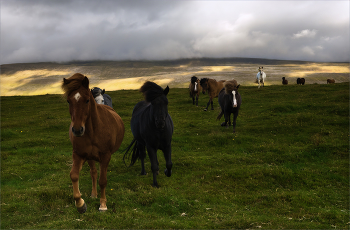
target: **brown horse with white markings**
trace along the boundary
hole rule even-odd
[[[78,73],[67,79],[63,78],[62,88],[69,104],[69,110],[71,117],[71,122],[69,130],[69,135],[73,148],[73,165],[70,173],[70,177],[73,185],[73,196],[75,200],[75,204],[79,213],[84,213],[87,209],[86,204],[82,198],[79,189],[79,174],[82,168],[83,164],[87,161],[90,167],[90,172],[92,180],[92,190],[91,197],[97,198],[97,170],[95,166],[95,161],[100,162],[100,172],[99,183],[101,191],[100,204],[99,211],[107,211],[105,190],[107,185],[107,168],[112,154],[118,150],[123,140],[125,130],[123,122],[119,115],[109,106],[97,104],[89,88],[89,82],[88,78]]]
[[[224,85],[223,85],[226,80],[223,80],[217,81],[214,79],[203,78],[200,80],[200,84],[203,90],[202,91],[204,95],[207,90],[210,97],[206,107],[203,111],[207,111],[210,104],[211,104],[211,110],[214,110],[213,103],[213,98],[219,97],[218,96],[219,94]]]
[[[191,97],[193,101],[193,105],[199,106],[198,105],[198,100],[200,92],[202,89],[202,87],[200,85],[200,81],[196,76],[192,76],[194,77],[191,77],[191,82],[189,86],[190,93],[190,97]]]

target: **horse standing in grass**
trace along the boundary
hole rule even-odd
[[[91,91],[95,100],[98,104],[102,104],[110,106],[112,108],[113,108],[112,104],[112,100],[110,96],[107,94],[105,94],[105,89],[103,89],[103,90],[97,87],[94,87]]]
[[[203,111],[207,111],[210,104],[211,104],[211,110],[214,110],[213,103],[213,98],[214,98],[218,97],[220,90],[224,87],[223,85],[225,81],[225,80],[216,81],[215,79],[202,78],[200,81],[200,86],[201,84],[203,94],[205,94],[205,93],[207,90],[210,97],[206,107]]]
[[[282,77],[282,83],[283,85],[287,85],[288,84],[288,80],[285,79],[285,77]]]
[[[263,67],[259,67],[258,71],[259,69],[259,71],[256,76],[257,81],[258,85],[258,88],[260,88],[260,83],[262,83],[263,88],[264,86],[264,82],[266,78],[266,75],[264,71],[263,72]]]
[[[151,168],[153,175],[153,186],[158,188],[157,177],[159,170],[159,163],[157,157],[157,150],[159,149],[163,151],[166,163],[166,168],[164,172],[167,177],[171,176],[172,163],[171,158],[171,146],[172,136],[174,128],[172,119],[168,113],[168,102],[167,95],[169,91],[169,87],[167,86],[164,91],[160,86],[153,82],[147,81],[140,89],[144,96],[145,100],[137,103],[133,110],[131,121],[131,128],[134,138],[130,145],[126,148],[125,153],[123,158],[124,162],[132,147],[132,154],[130,166],[131,166],[135,163],[137,159],[141,159],[141,175],[146,175],[144,164],[144,160],[146,156],[146,148],[151,162]]]
[[[327,84],[331,84],[336,82],[335,81],[334,79],[327,79]]]
[[[197,77],[193,76],[192,78],[191,76],[191,82],[189,86],[190,93],[190,97],[191,97],[193,101],[193,105],[199,106],[198,105],[198,100],[200,92],[202,89],[201,84],[200,86],[200,81]],[[195,101],[196,99],[196,103]]]
[[[112,154],[119,149],[123,139],[125,130],[123,122],[119,115],[110,107],[97,104],[89,88],[89,82],[88,78],[78,73],[67,79],[63,78],[62,88],[69,104],[69,110],[71,117],[71,122],[69,130],[69,135],[73,148],[73,165],[70,173],[70,177],[73,185],[73,196],[75,200],[75,204],[79,213],[84,213],[87,209],[86,204],[82,198],[79,189],[79,174],[82,168],[83,164],[87,161],[90,167],[90,172],[92,180],[92,190],[91,197],[97,198],[97,170],[95,166],[95,161],[100,162],[100,172],[99,183],[101,191],[100,204],[99,211],[107,211],[106,201],[107,202],[105,193],[107,184],[107,168]]]
[[[231,125],[231,119],[230,121],[231,112],[233,115],[233,133],[235,133],[236,121],[238,114],[242,101],[241,96],[238,91],[239,85],[236,80],[232,80],[230,81],[226,81],[224,84],[224,88],[220,92],[218,97],[218,101],[220,105],[221,109],[221,111],[217,118],[217,121],[221,119],[222,115],[224,115],[225,121],[220,125],[227,127]]]
[[[300,85],[304,85],[305,83],[305,78],[297,78],[297,84]]]

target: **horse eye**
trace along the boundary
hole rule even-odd
[[[85,102],[88,103],[89,103],[89,99]]]
[[[70,104],[70,103],[67,99],[67,103]]]

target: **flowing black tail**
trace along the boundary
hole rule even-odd
[[[139,157],[139,152],[137,146],[138,144],[136,139],[134,138],[131,143],[126,149],[122,150],[123,153],[125,151],[123,158],[124,164],[128,167],[132,166],[137,160]],[[125,160],[130,158],[131,151],[130,150],[131,148],[132,152],[131,161],[129,166],[126,165]]]

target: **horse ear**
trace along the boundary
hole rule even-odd
[[[169,89],[168,85],[164,91],[163,90],[165,96],[166,95],[169,93]]]
[[[236,89],[237,88],[238,89],[240,85],[241,84],[237,85]]]
[[[101,94],[104,94],[105,93],[105,89],[103,89]]]
[[[87,77],[85,76],[82,82],[82,86],[83,86],[88,89],[89,89],[89,81]]]
[[[64,84],[68,84],[69,81],[65,78],[63,78],[63,82]]]

